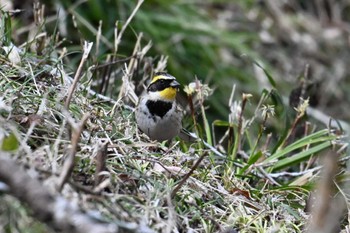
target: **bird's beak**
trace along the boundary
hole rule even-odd
[[[173,80],[170,84],[171,87],[178,88],[180,87],[180,83],[179,83],[175,80]]]

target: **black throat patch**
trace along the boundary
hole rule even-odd
[[[148,106],[149,111],[152,115],[156,115],[162,118],[172,107],[172,102],[158,101],[148,100],[146,103],[147,108]]]

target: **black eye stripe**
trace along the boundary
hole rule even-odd
[[[159,79],[153,83],[151,83],[147,89],[147,91],[155,92],[156,91],[160,91],[165,89],[171,86],[169,85],[174,81],[171,79]]]

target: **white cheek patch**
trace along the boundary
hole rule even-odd
[[[148,92],[148,98],[151,100],[159,100],[161,97],[159,92]]]

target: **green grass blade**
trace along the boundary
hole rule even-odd
[[[268,163],[274,160],[278,159],[291,152],[297,149],[299,149],[307,145],[310,145],[316,143],[333,140],[337,137],[333,136],[324,136],[329,133],[329,129],[324,129],[309,135],[301,139],[278,151],[264,161],[264,163]]]
[[[258,151],[258,152],[249,157],[247,164],[248,165],[246,165],[241,169],[239,171],[239,175],[241,175],[253,164],[263,155],[261,151]]]
[[[229,127],[230,125],[230,123],[226,121],[220,120],[215,120],[213,123],[214,126],[223,127]]]
[[[310,156],[323,150],[332,145],[333,144],[329,141],[327,141],[325,142],[301,152],[290,157],[285,158],[279,161],[272,167],[272,171],[274,171],[300,163],[300,161],[302,161],[307,160]]]
[[[273,87],[276,88],[276,83],[272,76],[268,73],[270,72],[267,72],[267,70],[261,66],[258,62],[254,61],[254,64],[258,66],[258,67],[262,69],[266,76],[267,76],[268,80]]]

